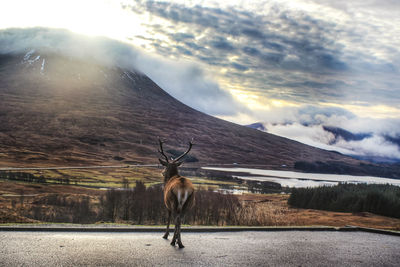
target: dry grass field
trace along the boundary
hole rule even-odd
[[[383,229],[400,230],[400,219],[391,218],[368,213],[356,213],[358,214],[305,209],[299,209],[288,206],[287,201],[290,195],[286,194],[243,194],[241,195],[236,195],[241,203],[240,219],[242,225],[285,226],[343,226],[350,225]],[[57,196],[64,201],[79,201],[83,199],[87,200],[94,210],[98,209],[100,199],[107,191],[103,189],[93,188],[82,186],[59,184],[36,184],[4,180],[0,180],[0,223],[39,223],[40,221],[32,219],[26,215],[39,206],[44,209],[49,213],[54,212],[60,212],[61,207],[54,204],[50,204],[49,200]],[[198,179],[204,184],[198,183],[197,186],[204,188],[206,179]],[[216,181],[207,181],[213,189],[217,186]],[[150,180],[147,185],[154,184],[155,181]],[[124,221],[118,221],[121,223],[128,223]]]
[[[275,194],[265,194],[261,195],[257,194],[244,194],[239,197],[240,200],[245,202],[252,203],[255,207],[254,216],[259,216],[260,220],[264,220],[265,225],[278,225],[282,226],[286,225],[305,226],[335,226],[340,227],[348,225],[374,228],[383,229],[400,230],[400,219],[381,216],[366,212],[358,213],[353,213],[337,212],[309,209],[303,209],[293,208],[288,205],[287,202],[289,195]]]

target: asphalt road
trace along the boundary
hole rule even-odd
[[[0,266],[7,266],[399,266],[400,260],[400,237],[373,233],[359,232],[291,231],[254,232],[188,233],[182,233],[182,241],[186,247],[182,250],[171,246],[168,241],[161,238],[162,233],[101,233],[55,232],[0,232]]]

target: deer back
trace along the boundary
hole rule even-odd
[[[194,188],[192,182],[187,178],[179,176],[174,176],[165,184],[164,191],[164,201],[166,206],[168,210],[173,211],[179,213],[184,212],[189,209],[193,207],[194,203]]]

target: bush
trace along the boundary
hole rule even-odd
[[[161,185],[153,186],[146,188],[142,182],[137,181],[135,187],[130,189],[126,188],[123,190],[109,189],[105,195],[101,200],[101,206],[102,210],[100,216],[100,220],[113,222],[120,221],[128,221],[134,224],[165,224],[167,221],[167,212],[163,200],[163,190]],[[191,224],[219,225],[234,224],[238,223],[235,215],[240,207],[240,203],[236,196],[228,194],[224,194],[200,189],[195,192],[195,207],[186,214],[185,222]]]
[[[96,221],[96,213],[92,209],[90,203],[90,197],[85,195],[71,196],[67,194],[50,194],[40,198],[32,203],[33,205],[31,209],[25,211],[25,216],[29,218],[41,221],[49,222],[70,223],[92,223]]]
[[[294,207],[326,210],[346,212],[368,212],[391,217],[400,218],[400,187],[392,185],[369,184],[349,184],[346,183],[335,186],[326,186],[314,188],[294,188],[288,200],[288,204]]]
[[[45,177],[41,176],[38,177],[30,173],[20,172],[15,172],[7,171],[9,172],[4,171],[0,171],[0,179],[6,179],[10,180],[26,182],[37,183],[46,183]]]
[[[163,199],[163,190],[162,185],[157,185],[146,187],[143,182],[137,181],[134,188],[130,188],[127,180],[125,180],[123,188],[117,189],[109,189],[99,196],[90,196],[79,194],[47,194],[36,197],[34,201],[21,206],[24,216],[36,220],[48,222],[86,223],[105,222],[121,222],[135,224],[167,224],[167,211]],[[285,215],[286,211],[281,210],[277,214],[275,208],[250,202],[241,202],[236,195],[219,193],[209,190],[197,189],[195,193],[195,206],[185,215],[184,223],[195,225],[252,225],[256,226],[263,225],[287,225],[291,224]]]

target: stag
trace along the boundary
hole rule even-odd
[[[159,140],[159,148],[158,152],[165,158],[158,161],[165,167],[162,173],[164,177],[164,202],[168,212],[168,221],[166,231],[163,238],[168,239],[171,216],[175,217],[175,229],[171,245],[175,246],[177,241],[179,248],[183,248],[184,247],[181,240],[181,222],[185,214],[194,204],[194,188],[192,182],[187,178],[183,177],[178,174],[178,168],[182,163],[181,159],[187,155],[191,149],[193,145],[192,141],[189,142],[189,148],[180,156],[170,161],[164,152],[163,147],[163,141]]]

